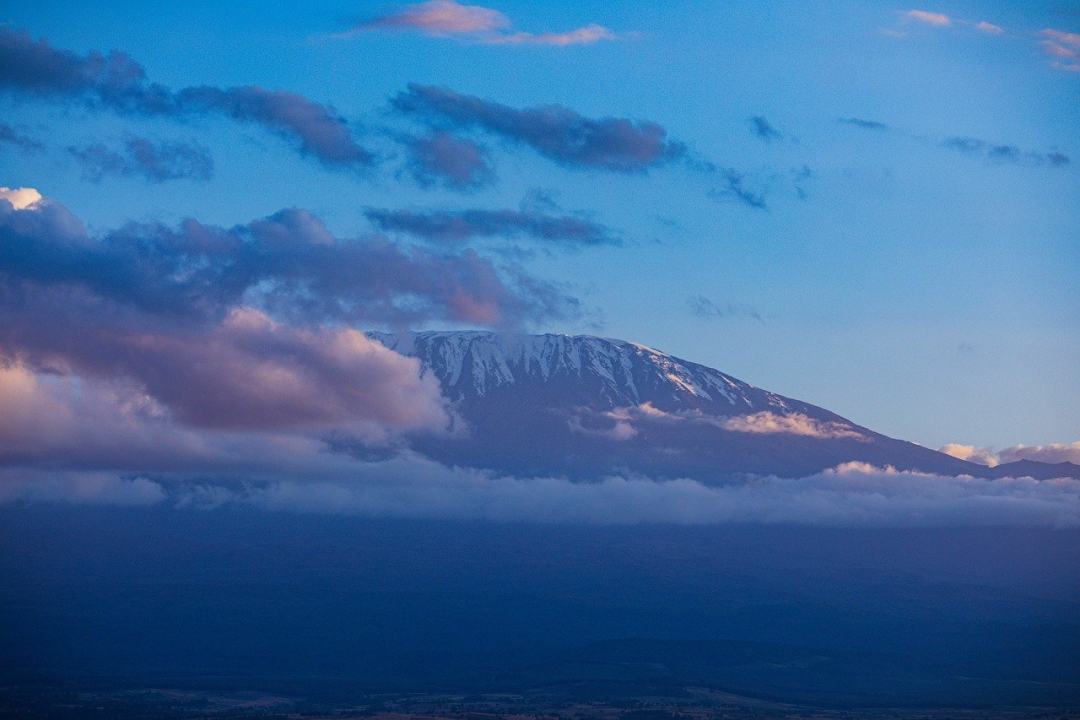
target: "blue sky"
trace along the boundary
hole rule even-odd
[[[403,12],[393,3],[321,3],[313,7],[256,3],[62,3],[8,5],[0,16],[6,26],[77,54],[118,49],[142,65],[149,80],[171,87],[252,85],[297,93],[340,113],[356,140],[379,157],[369,168],[337,168],[296,152],[288,138],[218,115],[132,116],[46,96],[2,94],[3,123],[43,146],[35,152],[0,143],[0,185],[33,187],[64,205],[95,232],[108,232],[131,220],[176,223],[185,217],[230,228],[293,206],[309,210],[340,238],[373,233],[365,210],[543,209],[605,226],[620,243],[571,248],[496,236],[477,244],[478,252],[498,263],[513,263],[582,301],[581,316],[532,320],[530,330],[595,333],[636,340],[830,409],[879,431],[935,447],[951,441],[985,446],[1075,442],[1080,424],[1080,76],[1070,33],[1080,33],[1080,5],[1053,3],[948,3],[910,6],[885,3],[490,3],[513,24],[496,32],[560,33],[597,23],[612,37],[582,44],[487,43],[487,35],[425,32],[361,23]],[[425,119],[394,111],[390,101],[411,83],[441,87],[515,109],[560,104],[587,118],[625,118],[656,123],[687,150],[677,159],[625,174],[552,159],[519,140],[474,126],[453,130],[486,149],[495,180],[465,192],[412,179],[398,135],[426,133]],[[161,180],[111,173],[91,178],[67,147],[117,146],[132,135],[167,143],[197,143],[213,158],[213,177]],[[732,171],[764,209],[724,192]],[[776,131],[768,138],[753,130],[756,116]],[[874,121],[881,129],[839,122],[842,117]]]

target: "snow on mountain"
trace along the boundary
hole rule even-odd
[[[533,335],[472,331],[368,333],[394,351],[420,359],[423,373],[433,373],[467,429],[451,438],[429,438],[419,441],[418,450],[447,462],[485,467],[504,472],[565,475],[586,480],[615,472],[662,477],[693,477],[714,483],[745,473],[802,476],[852,461],[949,474],[976,473],[980,467],[914,444],[885,437],[822,408],[761,389],[719,371],[637,343],[585,335]]]

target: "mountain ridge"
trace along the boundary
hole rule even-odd
[[[739,476],[762,474],[799,478],[851,462],[947,475],[999,476],[997,471],[916,444],[883,435],[824,408],[762,389],[711,367],[683,359],[639,343],[590,335],[502,333],[491,331],[422,331],[399,333],[371,332],[367,335],[391,349],[420,360],[422,373],[433,373],[458,416],[469,426],[464,437],[420,439],[416,449],[440,461],[514,474],[558,474],[585,481],[613,474],[641,475],[658,478],[687,477],[718,484]]]

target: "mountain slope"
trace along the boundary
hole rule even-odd
[[[883,436],[823,408],[763,390],[716,370],[635,343],[591,336],[527,335],[469,332],[370,333],[372,337],[394,350],[420,359],[424,372],[433,373],[468,429],[464,437],[422,440],[418,449],[440,460],[518,474],[558,474],[586,480],[614,473],[630,473],[664,478],[689,477],[712,482],[747,473],[798,477],[853,461],[947,474],[979,474],[981,467],[917,445]]]

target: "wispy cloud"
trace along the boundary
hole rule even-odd
[[[25,151],[35,152],[44,149],[44,145],[33,138],[18,131],[10,125],[0,122],[0,144],[7,144],[21,149]]]
[[[723,186],[709,192],[712,198],[722,200],[733,200],[753,209],[768,210],[768,206],[764,190],[754,190],[748,187],[749,178],[745,173],[729,168],[721,171]]]
[[[839,123],[845,124],[862,129],[881,131],[890,128],[887,124],[877,121],[853,117],[847,117],[838,119]]]
[[[1001,35],[1006,31],[1002,27],[986,21],[980,21],[974,25],[975,29],[981,32],[992,35]]]
[[[1040,32],[1045,39],[1041,42],[1044,52],[1052,58],[1051,66],[1057,69],[1070,72],[1080,72],[1080,33],[1068,32],[1047,28]]]
[[[457,38],[471,43],[490,45],[540,45],[557,46],[584,45],[619,39],[620,35],[603,26],[595,23],[566,31],[533,33],[514,29],[511,20],[499,11],[477,5],[464,5],[451,0],[430,0],[425,2],[406,6],[394,12],[361,21],[336,37],[350,37],[369,32],[410,32],[438,38]]]
[[[385,231],[404,233],[433,242],[455,244],[478,238],[500,237],[505,238],[521,237],[571,247],[619,244],[619,239],[609,228],[590,220],[570,215],[556,215],[530,210],[487,210],[481,209],[416,211],[402,210],[368,209],[365,214],[376,227]]]
[[[913,9],[904,13],[904,17],[910,20],[935,27],[947,27],[952,24],[952,20],[948,15],[940,13],[917,9]]]
[[[693,295],[688,300],[688,305],[692,313],[698,317],[708,319],[724,319],[738,317],[748,317],[764,324],[764,319],[755,307],[740,303],[717,303],[702,295]]]
[[[393,107],[401,113],[437,125],[449,125],[461,129],[478,129],[529,146],[540,154],[564,166],[627,173],[642,172],[685,157],[687,152],[683,144],[669,139],[666,130],[657,123],[620,118],[587,118],[565,106],[553,105],[518,109],[478,97],[460,94],[446,88],[409,84],[407,90],[392,98]]]
[[[782,138],[782,134],[763,116],[755,116],[750,119],[751,130],[754,134],[761,139],[767,141],[778,140]]]
[[[942,145],[950,149],[998,163],[1038,165],[1048,165],[1054,167],[1060,167],[1070,164],[1070,157],[1056,150],[1044,153],[1022,150],[1014,145],[990,143],[977,138],[967,137],[951,137],[944,140]]]
[[[102,143],[68,147],[68,152],[81,165],[84,178],[97,182],[108,176],[139,177],[154,182],[182,179],[205,181],[212,177],[214,167],[213,160],[206,148],[194,142],[157,142],[141,137],[128,137],[120,149],[113,149]]]

